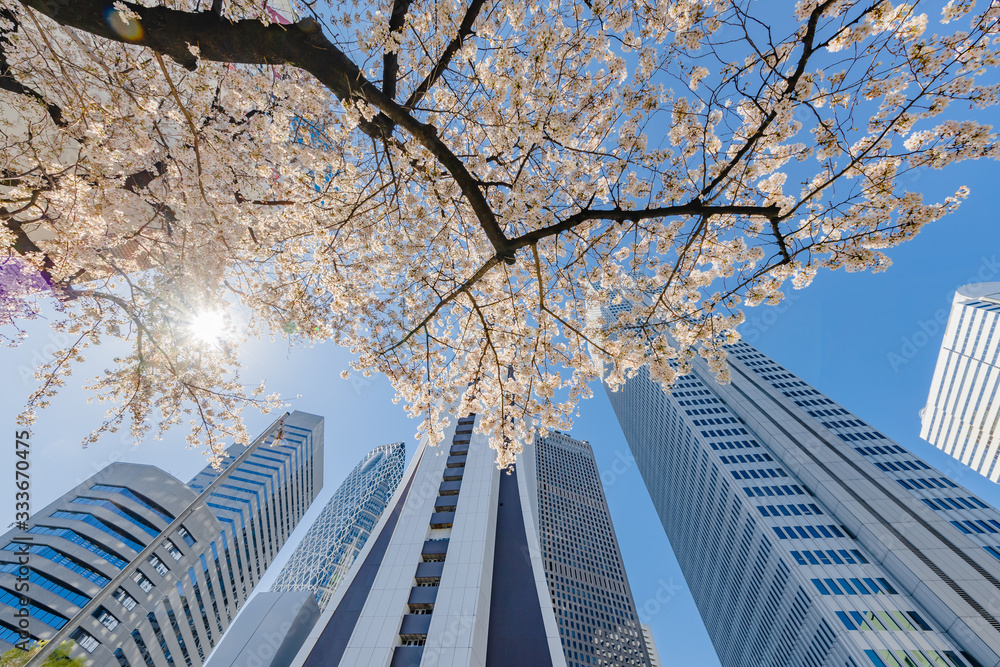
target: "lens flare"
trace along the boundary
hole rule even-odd
[[[139,41],[143,36],[143,30],[141,25],[137,16],[127,17],[118,10],[112,7],[106,13],[106,20],[109,26],[122,38],[129,41]]]
[[[189,326],[192,336],[201,341],[208,344],[214,344],[224,337],[226,330],[226,323],[224,315],[217,311],[205,311],[195,315]]]

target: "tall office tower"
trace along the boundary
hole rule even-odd
[[[925,408],[921,410],[921,437],[936,447],[994,481],[1000,481],[1000,428],[1000,402],[997,397],[1000,386],[1000,330],[997,326],[1000,315],[1000,282],[965,285],[956,291]]]
[[[485,436],[472,434],[475,417],[462,418],[446,433],[447,455],[422,443],[373,534],[292,665],[296,667],[419,667],[511,666],[648,665],[630,595],[589,447],[558,434],[540,442],[538,451],[528,451],[511,474],[498,470]],[[589,556],[586,544],[611,561],[607,564]]]
[[[322,485],[323,419],[297,412],[278,420],[249,446],[233,445],[221,472],[207,468],[188,486],[154,466],[114,463],[32,516],[28,528],[7,532],[0,540],[0,651],[24,640],[51,640],[55,646],[68,636],[78,643],[72,652],[92,665],[147,666],[201,665],[227,628],[262,573]]]
[[[272,591],[308,591],[314,593],[320,610],[325,609],[337,587],[365,544],[401,479],[405,465],[405,444],[401,442],[377,447],[367,454],[356,466],[333,495],[292,554],[271,588]]]
[[[728,349],[732,384],[718,385],[703,359],[694,359],[691,372],[679,378],[669,394],[651,380],[645,368],[609,397],[722,664],[857,667],[996,666],[1000,661],[1000,513],[750,346],[740,342]]]
[[[597,664],[618,665],[649,665],[646,649],[597,467],[590,445],[558,432],[538,439],[523,452],[520,469],[528,485],[531,511],[538,533],[547,584],[554,605],[568,667]]]
[[[405,464],[405,444],[400,442],[377,447],[363,457],[333,495],[294,550],[269,592],[256,594],[229,630],[224,640],[211,655],[208,667],[287,667],[311,627],[325,608],[368,539],[402,477]],[[311,597],[311,604],[303,601],[301,592]]]
[[[653,634],[652,629],[648,624],[642,623],[640,625],[643,638],[650,661],[650,667],[663,667],[663,663],[659,655]]]

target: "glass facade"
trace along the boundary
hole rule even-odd
[[[321,611],[325,609],[343,578],[364,546],[402,477],[405,465],[405,445],[401,442],[376,447],[360,461],[333,495],[295,550],[272,586],[272,591],[313,591]]]
[[[189,486],[153,466],[114,463],[36,514],[28,530],[13,531],[0,538],[0,592],[16,590],[30,601],[30,639],[51,639],[61,627],[78,639],[78,654],[92,665],[198,666],[203,663],[322,486],[323,419],[303,412],[286,416],[249,456],[234,467],[224,470],[226,490],[211,495],[213,502],[198,503],[180,526],[169,527],[221,473],[208,467]],[[0,652],[22,639],[9,631],[18,628],[18,607],[25,607],[22,600],[0,596]],[[233,445],[222,465],[235,462],[248,446]],[[107,585],[127,567],[128,576],[120,586]],[[151,546],[155,549],[138,560],[137,554]]]

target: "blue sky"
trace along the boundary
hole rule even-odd
[[[1000,488],[919,440],[919,410],[924,404],[951,297],[957,285],[1000,278],[1000,236],[994,201],[997,168],[993,163],[978,163],[943,176],[935,172],[919,172],[907,186],[937,195],[965,182],[973,193],[958,213],[926,228],[911,242],[889,252],[895,264],[883,274],[824,273],[806,290],[791,293],[784,305],[750,310],[743,330],[747,341],[990,503],[1000,506]],[[573,435],[593,444],[641,618],[652,625],[665,664],[719,664],[603,390],[596,388],[595,397],[583,404]],[[350,358],[346,351],[326,344],[307,350],[290,350],[282,343],[254,342],[245,347],[247,383],[266,377],[269,387],[291,398],[292,407],[326,416],[325,487],[313,515],[364,453],[376,445],[403,440],[412,456],[415,425],[391,399],[392,391],[382,378],[338,378]],[[87,404],[80,388],[116,351],[108,347],[96,351],[49,410],[41,412],[32,439],[32,504],[35,511],[115,459],[157,465],[186,481],[205,464],[201,452],[184,449],[182,432],[173,432],[162,442],[146,442],[134,448],[127,437],[110,436],[84,450],[78,443],[100,420],[104,407]],[[0,423],[7,424],[6,469],[13,468],[15,417],[31,388],[30,367],[48,354],[53,341],[43,321],[29,327],[29,339],[18,349],[0,349],[0,365],[7,373],[0,389]],[[0,482],[0,525],[7,526],[13,519],[14,488],[8,474]],[[274,417],[248,415],[251,433],[265,427]]]

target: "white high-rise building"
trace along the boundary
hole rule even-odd
[[[445,435],[449,446],[435,449],[422,442],[376,529],[291,667],[589,667],[621,665],[648,667],[645,647],[590,447],[563,434],[554,434],[529,447],[511,474],[498,470],[486,436],[473,434],[475,416],[461,418]]]
[[[1000,481],[1000,431],[997,427],[1000,420],[1000,402],[997,398],[1000,387],[1000,329],[997,325],[1000,320],[1000,282],[974,284],[961,287],[956,292],[930,388],[926,405],[921,412],[921,438],[993,481]]]
[[[66,638],[74,639],[73,655],[99,667],[196,667],[204,663],[322,486],[323,418],[298,411],[279,419],[250,445],[229,446],[221,471],[208,466],[187,485],[154,466],[113,463],[32,516],[29,521],[0,537],[0,651],[41,639],[58,646]]]
[[[658,651],[652,629],[648,624],[642,623],[640,625],[644,641],[646,645],[646,649],[650,659],[650,667],[664,667]]]
[[[1000,664],[1000,513],[751,346],[741,342],[728,348],[732,383],[720,386],[701,357],[668,393],[650,379],[645,368],[609,397],[722,664],[726,667],[768,665],[794,667],[993,667]]]

